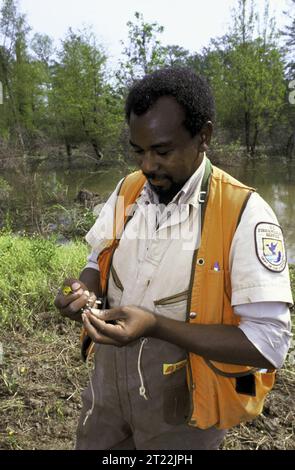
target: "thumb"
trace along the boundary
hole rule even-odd
[[[126,316],[122,310],[121,308],[116,308],[104,310],[102,310],[91,308],[91,313],[97,318],[105,322],[119,320],[125,318]]]

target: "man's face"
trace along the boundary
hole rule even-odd
[[[183,109],[176,101],[173,97],[161,97],[145,114],[138,116],[132,112],[130,118],[130,143],[135,154],[138,165],[148,180],[155,192],[159,194],[161,198],[169,200],[173,198],[199,166],[202,162],[203,154],[210,140],[211,132],[210,124],[205,126],[201,132],[192,138],[188,130],[184,127],[185,113]]]

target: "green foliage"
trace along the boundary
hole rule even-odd
[[[213,87],[217,105],[219,123],[225,128],[237,128],[239,135],[243,131],[244,137],[243,142],[249,152],[253,157],[262,134],[265,138],[273,123],[275,123],[284,104],[286,88],[284,80],[284,65],[281,53],[276,44],[276,34],[273,20],[269,16],[267,6],[265,12],[263,22],[263,31],[259,29],[260,22],[259,17],[254,8],[254,4],[248,0],[239,0],[237,9],[234,14],[233,21],[233,26],[229,34],[217,41],[213,41],[211,50],[207,51],[206,64],[206,71],[210,78]]]
[[[19,12],[16,0],[4,0],[0,12],[0,75],[4,90],[4,103],[1,107],[0,130],[0,136],[6,140],[16,141],[23,152],[31,148],[35,138],[40,135],[45,112],[46,92],[46,83],[48,83],[48,65],[38,59],[34,59],[30,54],[28,36],[30,29],[26,21],[26,17]],[[40,49],[42,44],[41,35],[39,35],[40,43]]]
[[[5,325],[14,329],[22,327],[30,331],[38,321],[38,316],[43,312],[55,311],[53,302],[58,289],[66,276],[77,277],[84,266],[88,250],[85,244],[77,241],[66,245],[57,245],[54,240],[47,240],[37,237],[18,237],[8,234],[2,234],[0,238],[0,326]]]
[[[98,160],[102,158],[104,148],[110,137],[114,139],[114,134],[118,133],[118,125],[123,121],[115,94],[110,86],[106,83],[105,72],[106,57],[102,47],[97,44],[94,34],[90,31],[83,30],[76,33],[70,29],[66,38],[62,43],[62,47],[58,54],[59,60],[52,69],[52,88],[49,94],[49,107],[53,116],[54,126],[58,140],[63,140],[69,146],[81,142],[87,142],[91,144]]]
[[[0,202],[7,199],[12,190],[12,188],[6,180],[0,176]]]
[[[75,205],[69,208],[64,207],[60,204],[56,204],[42,213],[40,224],[42,229],[42,233],[45,234],[51,231],[51,227],[54,227],[54,232],[60,234],[66,238],[69,239],[84,237],[95,222],[96,218],[92,208],[85,208],[78,205]]]
[[[289,266],[290,272],[290,276],[292,292],[294,301],[295,301],[295,265],[291,265]]]
[[[65,146],[69,165],[73,160],[73,148],[85,143],[90,148],[96,163],[119,154],[125,156],[128,148],[124,118],[124,97],[128,87],[134,79],[161,67],[174,65],[189,66],[207,77],[212,85],[217,105],[218,126],[225,132],[227,142],[240,139],[250,155],[254,156],[258,145],[269,144],[271,148],[280,143],[280,153],[286,151],[291,159],[294,154],[294,106],[290,106],[287,98],[288,82],[293,79],[294,63],[294,19],[290,11],[286,17],[286,26],[282,33],[286,48],[279,47],[277,40],[278,31],[269,13],[267,0],[263,18],[259,17],[255,0],[237,0],[230,28],[223,38],[213,39],[210,46],[200,53],[187,50],[177,44],[163,45],[160,38],[165,28],[156,22],[146,22],[141,12],[135,12],[133,20],[127,23],[128,39],[123,45],[122,55],[116,75],[116,84],[107,66],[107,55],[90,28],[74,31],[70,29],[57,48],[49,36],[37,33],[30,39],[30,29],[25,16],[19,10],[17,0],[0,0],[0,79],[3,85],[4,103],[1,107],[0,122],[0,141],[13,148],[16,143],[22,154],[34,154],[35,149],[43,148],[52,143]]]
[[[295,4],[295,0],[291,0],[290,7],[289,11],[284,12],[287,18],[287,23],[283,31],[281,31],[281,34],[285,40],[285,44],[287,55],[286,53],[287,69],[287,75],[289,79],[294,79],[295,73],[295,56],[294,52],[295,46],[295,18],[294,14]]]
[[[142,14],[138,12],[134,12],[135,22],[130,21],[127,23],[128,31],[128,45],[121,42],[124,47],[123,52],[124,59],[120,62],[119,70],[117,73],[117,78],[120,86],[123,90],[127,87],[136,79],[164,65],[165,59],[164,49],[161,45],[158,35],[164,31],[164,28],[156,23],[149,23],[145,22]]]

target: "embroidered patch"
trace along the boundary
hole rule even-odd
[[[259,260],[265,267],[271,271],[276,272],[282,272],[285,268],[287,260],[286,259],[286,253],[284,243],[283,235],[281,227],[275,224],[271,223],[262,222],[257,224],[255,230],[255,238],[256,250],[257,256]]]

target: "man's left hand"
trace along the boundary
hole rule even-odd
[[[127,306],[104,310],[91,309],[91,311],[86,311],[82,316],[84,326],[88,334],[95,343],[112,345],[120,347],[126,345],[139,338],[145,336],[150,336],[156,324],[156,318],[153,312],[134,306]]]

